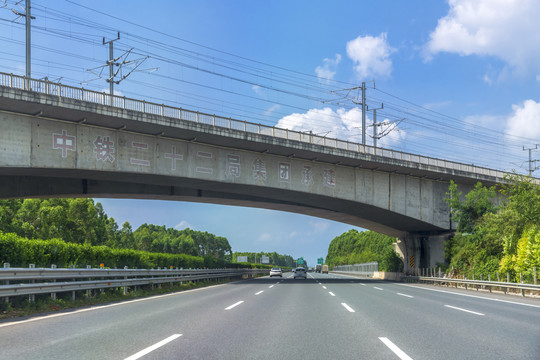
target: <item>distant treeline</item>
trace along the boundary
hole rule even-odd
[[[104,246],[114,249],[125,249],[167,254],[182,254],[196,257],[205,258],[208,264],[213,257],[219,263],[229,263],[233,260],[231,247],[227,239],[207,232],[194,231],[190,229],[178,230],[155,225],[144,224],[134,231],[128,221],[120,229],[114,218],[106,216],[101,204],[85,198],[71,199],[55,198],[57,199],[26,199],[4,200],[0,201],[0,232],[17,234],[20,238],[45,240],[60,239],[66,243],[91,246]]]
[[[338,265],[350,265],[378,261],[380,271],[400,272],[403,268],[403,262],[392,246],[396,239],[391,237],[371,231],[359,232],[353,229],[336,237],[330,243],[326,259],[326,263],[331,267]]]
[[[256,263],[260,264],[263,255],[269,257],[269,264],[272,265],[286,267],[293,267],[295,263],[293,257],[289,255],[281,255],[274,252],[260,252],[256,253],[252,252],[233,252],[233,262],[236,263],[238,256],[247,256],[248,263]]]

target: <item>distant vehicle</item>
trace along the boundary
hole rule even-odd
[[[307,274],[305,268],[301,267],[299,267],[295,269],[294,274],[294,279],[301,278],[307,279]]]
[[[321,271],[321,264],[317,264],[315,270],[316,272],[320,273]]]
[[[270,277],[277,276],[282,277],[282,272],[281,268],[277,267],[275,268],[271,268],[270,273]]]
[[[324,273],[328,274],[328,265],[322,265],[321,272]]]

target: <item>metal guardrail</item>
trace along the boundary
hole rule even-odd
[[[502,180],[507,173],[497,170],[414,154],[356,143],[336,138],[330,138],[313,134],[254,123],[184,109],[125,97],[91,90],[64,85],[43,80],[31,79],[21,76],[0,72],[0,86],[2,86],[56,96],[61,100],[65,98],[150,114],[224,128],[308,143],[339,149],[374,155],[396,160],[407,161],[417,164],[440,167],[450,170],[469,172],[474,174],[495,177]]]
[[[540,285],[533,284],[517,283],[475,280],[463,279],[458,279],[439,277],[408,276],[403,276],[401,280],[406,282],[413,281],[419,281],[454,287],[458,288],[458,285],[462,285],[466,290],[470,287],[477,290],[482,289],[486,289],[491,293],[493,289],[501,288],[505,294],[511,289],[517,290],[521,291],[522,296],[525,296],[525,291],[540,292]]]
[[[374,273],[378,271],[378,262],[369,262],[371,263],[366,263],[350,265],[344,265],[334,266],[333,269],[334,272],[348,272],[356,274],[365,276],[372,277]]]
[[[174,283],[198,280],[213,279],[244,276],[269,273],[267,269],[74,269],[22,268],[0,268],[0,291],[0,298],[5,298],[7,302],[11,296],[31,295],[51,293],[52,298],[56,297],[55,293],[73,291],[73,299],[76,291],[83,290],[129,287],[169,283]]]

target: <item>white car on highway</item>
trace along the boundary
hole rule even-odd
[[[307,274],[305,268],[301,267],[299,267],[295,269],[294,274],[294,279],[301,278],[307,279]]]
[[[281,268],[277,267],[275,268],[271,268],[269,277],[277,276],[282,277],[282,272]]]

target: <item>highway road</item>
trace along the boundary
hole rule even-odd
[[[540,359],[540,300],[431,286],[366,280],[332,274],[308,273],[308,280],[294,280],[287,272],[283,278],[262,278],[72,311],[32,317],[16,322],[0,322],[0,359],[209,359],[503,359]]]

